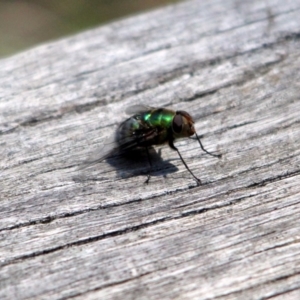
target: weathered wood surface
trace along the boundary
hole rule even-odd
[[[0,62],[0,147],[1,151],[0,252],[0,299],[300,299],[300,158],[300,100],[300,1],[210,1],[187,2],[127,19],[30,50]],[[196,120],[196,127],[206,149],[224,154],[220,160],[204,154],[195,141],[183,140],[176,143],[190,167],[204,184],[198,187],[175,153],[166,146],[155,159],[155,171],[148,185],[143,184],[148,163],[122,161],[119,157],[95,166],[79,174],[76,167],[99,147],[106,136],[111,135],[119,122],[125,118],[124,110],[127,106],[140,103],[155,106],[168,106],[190,112]]]

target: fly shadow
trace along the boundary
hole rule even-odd
[[[147,148],[139,148],[124,152],[110,155],[104,160],[100,162],[96,162],[87,166],[79,167],[80,173],[73,177],[74,182],[91,181],[101,181],[109,179],[108,173],[110,172],[105,165],[106,164],[110,165],[117,173],[117,178],[125,179],[136,176],[144,176],[146,181],[147,178],[157,176],[161,176],[165,177],[169,174],[177,172],[178,168],[167,160],[163,160],[161,156],[161,148],[157,152],[153,147],[148,147],[148,155],[146,149]]]

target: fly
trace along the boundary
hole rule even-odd
[[[174,141],[180,138],[189,137],[195,134],[200,146],[203,151],[212,156],[220,158],[221,155],[214,154],[206,150],[203,146],[194,128],[194,121],[190,114],[185,111],[176,111],[165,108],[158,108],[139,105],[129,107],[126,111],[127,114],[133,115],[120,124],[115,134],[114,143],[104,147],[97,157],[86,162],[84,168],[104,160],[107,158],[116,154],[132,150],[136,148],[145,148],[147,153],[149,164],[151,168],[146,180],[145,183],[149,183],[152,165],[149,153],[149,147],[156,145],[161,145],[167,143],[171,148],[177,152],[183,164],[199,185],[201,184],[201,180],[195,176],[188,166],[177,148],[174,144]]]

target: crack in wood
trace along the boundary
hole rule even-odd
[[[24,255],[19,255],[21,256],[10,258],[12,259],[5,260],[0,263],[0,268],[9,265],[14,264],[20,261],[25,261],[23,260],[34,258],[38,256],[45,255],[51,253],[56,252],[63,249],[75,246],[79,246],[95,242],[108,238],[114,237],[125,234],[129,232],[132,232],[152,226],[172,219],[174,219],[170,217],[164,217],[150,222],[122,229],[119,229],[115,231],[108,232],[98,236],[88,237],[78,241],[50,248]]]

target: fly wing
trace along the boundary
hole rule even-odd
[[[119,144],[119,150],[123,152],[123,151],[127,151],[138,147],[145,147],[145,143],[151,144],[151,141],[155,139],[157,137],[158,133],[156,129],[150,128],[148,129],[143,131],[143,133],[135,134],[135,135],[124,138]]]
[[[143,143],[147,142],[151,143],[151,141],[157,137],[157,131],[152,128],[147,129],[149,130],[144,130],[143,133],[137,135],[132,133],[121,138],[117,139],[118,131],[115,136],[114,136],[109,139],[105,140],[104,145],[100,148],[95,151],[87,160],[83,161],[81,165],[76,170],[82,170],[92,166],[103,161],[108,158],[125,152],[138,147],[142,145]]]
[[[114,155],[118,153],[119,149],[118,150],[118,145],[115,141],[115,140],[114,136],[110,138],[105,140],[103,146],[98,149],[91,154],[87,160],[83,161],[81,165],[77,168],[77,170],[81,170],[92,166],[96,164],[101,162],[109,157]]]
[[[106,159],[110,157],[130,150],[141,146],[142,147],[146,145],[151,145],[159,133],[157,129],[150,126],[146,122],[142,120],[141,115],[146,112],[156,108],[142,105],[135,105],[127,108],[125,112],[134,115],[120,124],[114,136],[108,140],[106,140],[102,148],[101,148],[91,155],[88,160],[84,161],[82,165],[78,169],[84,169],[91,166],[101,162]]]

